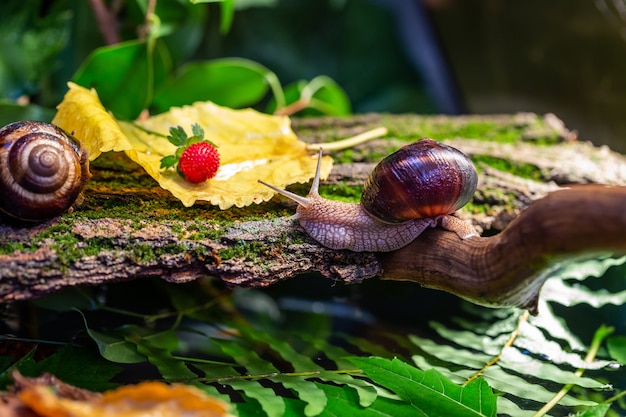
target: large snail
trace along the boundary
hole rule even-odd
[[[472,197],[477,185],[477,173],[470,159],[456,148],[425,138],[402,148],[385,158],[376,166],[365,184],[360,204],[339,202],[321,198],[318,193],[320,171],[321,149],[316,173],[309,194],[303,197],[260,181],[281,194],[298,202],[296,217],[307,233],[321,244],[332,249],[348,249],[354,251],[388,252],[401,248],[412,241],[427,228],[438,226],[457,233],[462,240],[478,234],[470,224],[450,214],[466,204]]]
[[[77,201],[85,184],[90,177],[88,165],[87,152],[76,139],[61,129],[49,123],[33,121],[21,121],[7,125],[0,130],[0,211],[16,219],[30,221],[41,221],[58,215],[70,209]]]

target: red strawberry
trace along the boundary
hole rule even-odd
[[[170,135],[167,137],[168,141],[177,147],[175,154],[166,156],[161,159],[161,168],[168,169],[172,167],[177,166],[178,173],[188,181],[194,183],[200,183],[214,177],[219,167],[220,161],[216,145],[209,141],[204,139],[204,131],[199,124],[192,124],[192,130],[193,136],[189,137],[181,126],[173,127],[170,128]]]
[[[178,164],[178,171],[189,181],[193,183],[198,183],[203,182],[215,176],[220,165],[219,155],[215,147],[208,142],[199,142],[189,146],[185,149],[180,157]]]

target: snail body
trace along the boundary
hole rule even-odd
[[[59,215],[70,209],[77,201],[85,184],[90,176],[89,172],[87,152],[75,138],[56,126],[45,122],[29,121],[20,121],[8,125],[0,129],[0,198],[0,211],[16,219],[28,221],[40,221]]]
[[[360,204],[334,201],[322,198],[318,192],[321,161],[321,148],[316,173],[310,190],[306,198],[259,181],[281,194],[298,202],[296,217],[300,224],[309,235],[323,245],[332,249],[348,249],[354,251],[388,252],[404,247],[422,233],[426,228],[439,226],[455,232],[462,240],[478,234],[470,224],[450,215],[470,200],[477,186],[477,173],[470,159],[458,150],[430,139],[423,139],[404,147],[382,160],[374,169],[364,186]]]

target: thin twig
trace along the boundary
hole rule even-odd
[[[481,369],[471,376],[464,382],[464,386],[468,384],[479,377],[490,367],[496,364],[500,360],[505,349],[512,346],[517,337],[518,337],[521,325],[529,319],[530,313],[527,309],[518,317],[518,322],[515,328],[511,334],[509,338],[503,346],[499,353],[486,364]]]
[[[113,45],[118,43],[122,40],[117,29],[118,28],[118,24],[115,11],[111,9],[108,9],[103,0],[89,0],[90,5],[94,14],[99,30],[103,37],[106,44],[109,45]]]
[[[275,110],[274,115],[286,116],[294,114],[300,111],[305,109],[309,106],[310,102],[310,97],[306,98],[302,97],[296,101],[286,106],[279,108]]]
[[[341,369],[339,370],[322,370],[293,372],[274,372],[262,374],[244,375],[235,375],[223,377],[208,378],[204,377],[192,378],[183,378],[167,379],[168,382],[179,382],[194,381],[208,383],[218,383],[236,380],[254,380],[274,378],[278,376],[289,377],[302,377],[309,378],[318,376],[322,373],[343,374],[361,374],[364,372],[360,369]]]
[[[389,131],[384,127],[378,127],[367,131],[351,137],[334,142],[324,143],[307,144],[306,148],[309,150],[318,151],[321,147],[325,151],[335,151],[350,148],[376,138],[386,135]]]
[[[585,362],[589,363],[594,360],[603,341],[613,332],[613,328],[602,326],[595,333],[589,350],[584,360]],[[573,388],[575,384],[571,383],[566,385],[547,403],[532,416],[535,417],[542,417],[554,407],[558,404],[561,399]],[[585,371],[583,367],[574,372],[577,377],[581,377]]]

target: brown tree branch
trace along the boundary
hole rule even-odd
[[[118,29],[118,24],[114,8],[108,9],[103,0],[88,0],[91,7],[99,29],[107,45],[113,45],[119,43],[121,39]]]
[[[495,236],[474,238],[462,241],[453,233],[440,230],[429,231],[404,248],[395,252],[380,255],[383,267],[383,279],[414,281],[423,286],[450,292],[475,303],[494,307],[513,306],[529,309],[532,313],[536,313],[538,295],[543,284],[548,277],[550,269],[567,260],[608,251],[626,252],[626,187],[614,187],[595,185],[575,187],[554,192],[532,204],[501,233]]]

